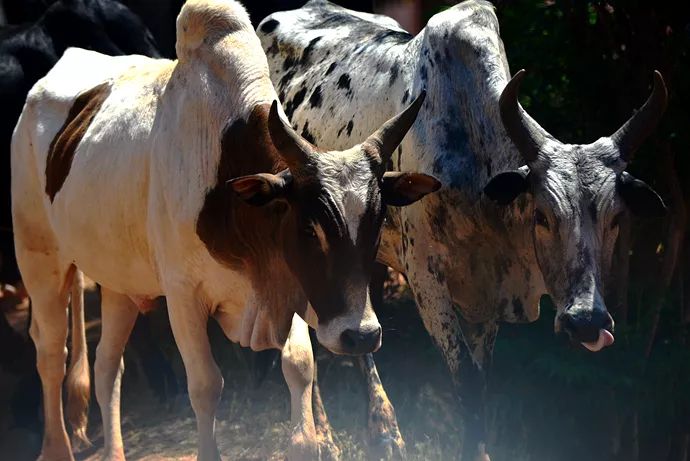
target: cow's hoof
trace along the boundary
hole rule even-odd
[[[320,461],[339,461],[341,456],[341,452],[339,448],[331,439],[327,441],[319,441],[318,445],[320,454]]]
[[[487,452],[486,451],[486,446],[483,442],[479,444],[478,452],[475,458],[474,457],[474,461],[491,461],[489,456]]]
[[[89,440],[86,435],[85,429],[81,429],[74,432],[71,438],[71,442],[73,451],[77,453],[81,451],[92,447],[93,445]]]
[[[75,461],[73,455],[70,453],[59,453],[44,451],[39,456],[36,461]]]
[[[404,440],[401,438],[394,437],[387,435],[383,435],[371,439],[369,443],[369,451],[370,459],[377,460],[382,460],[389,461],[393,460],[397,461],[406,459],[406,450]]]
[[[319,448],[315,440],[305,436],[301,433],[295,433],[291,438],[290,445],[288,449],[287,458],[290,461],[319,461]]]
[[[124,451],[120,450],[121,451],[114,451],[108,454],[104,454],[102,461],[126,461],[125,454],[124,456]]]

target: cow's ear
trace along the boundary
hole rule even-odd
[[[392,206],[404,206],[409,205],[419,200],[428,194],[436,191],[441,187],[441,183],[435,178],[426,174],[405,172],[385,172],[381,181],[381,190],[383,202],[387,205]]]
[[[644,217],[663,217],[666,213],[666,207],[660,196],[648,185],[644,182],[635,178],[630,174],[626,172],[622,172],[617,178],[616,187],[619,194],[626,205],[633,214]]]
[[[484,193],[493,201],[500,205],[508,205],[520,195],[528,190],[529,186],[529,170],[526,166],[516,170],[499,173],[492,178],[484,188]]]
[[[264,205],[276,199],[284,198],[289,189],[292,182],[292,176],[288,169],[276,174],[263,173],[239,177],[231,180],[227,183],[231,188],[242,200],[251,205],[258,206]]]

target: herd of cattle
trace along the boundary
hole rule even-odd
[[[649,186],[624,171],[635,152],[659,122],[668,101],[665,83],[657,71],[651,96],[617,131],[590,144],[563,144],[548,133],[517,103],[524,70],[511,76],[492,4],[482,0],[468,0],[432,17],[423,32],[413,37],[390,18],[346,9],[324,0],[312,0],[299,9],[271,14],[254,29],[247,10],[234,0],[201,0],[148,2],[104,0],[4,1],[1,18],[29,22],[0,29],[0,93],[3,103],[0,140],[0,246],[2,282],[17,284],[20,276],[32,302],[31,331],[43,395],[44,431],[41,460],[74,459],[63,416],[62,385],[65,378],[68,395],[65,415],[72,428],[72,443],[86,441],[89,370],[84,332],[82,273],[100,284],[102,332],[95,363],[96,396],[102,415],[106,459],[124,459],[119,406],[123,351],[139,313],[151,308],[153,299],[165,295],[172,329],[186,369],[190,399],[197,419],[199,460],[220,460],[214,433],[215,411],[224,383],[209,348],[206,323],[213,316],[229,339],[253,350],[281,349],[283,372],[291,394],[292,430],[289,459],[337,459],[338,455],[318,392],[309,326],[323,346],[338,354],[358,355],[370,389],[370,445],[381,457],[404,458],[406,448],[371,354],[381,346],[382,332],[371,304],[369,282],[376,260],[405,274],[425,327],[444,356],[461,406],[465,432],[462,459],[488,461],[483,396],[499,322],[531,322],[539,316],[539,296],[549,294],[558,308],[555,327],[593,352],[613,344],[614,323],[603,297],[622,215],[629,212],[645,216],[663,216],[665,204]],[[65,373],[68,304],[72,304],[72,346],[69,371]]]

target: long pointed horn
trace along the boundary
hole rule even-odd
[[[295,132],[295,130],[284,122],[279,115],[278,106],[278,101],[274,99],[269,113],[268,122],[268,128],[271,139],[278,152],[285,160],[289,167],[294,168],[302,167],[311,161],[311,156],[313,152],[313,146]]]
[[[667,106],[668,95],[666,86],[663,78],[660,72],[655,70],[654,73],[654,84],[652,93],[642,107],[621,127],[610,137],[618,147],[620,152],[621,159],[627,162],[631,160],[634,153],[657,126]]]
[[[499,99],[500,114],[505,129],[508,135],[515,145],[527,163],[535,161],[542,146],[547,139],[553,137],[545,130],[520,107],[518,99],[520,86],[525,74],[525,70],[521,69],[513,76],[504,89]]]
[[[426,95],[426,91],[422,90],[420,94],[411,105],[402,112],[384,123],[377,131],[367,138],[368,139],[364,142],[374,146],[374,153],[372,154],[380,165],[386,165],[391,156],[403,139],[414,123],[425,99]]]

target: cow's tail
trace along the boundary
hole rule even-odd
[[[87,447],[91,445],[86,433],[87,427],[90,392],[90,375],[85,332],[84,305],[84,282],[82,273],[78,268],[74,275],[71,291],[71,319],[72,323],[71,336],[71,351],[70,364],[66,380],[67,394],[66,418],[72,429],[72,441],[74,448],[81,447]]]

